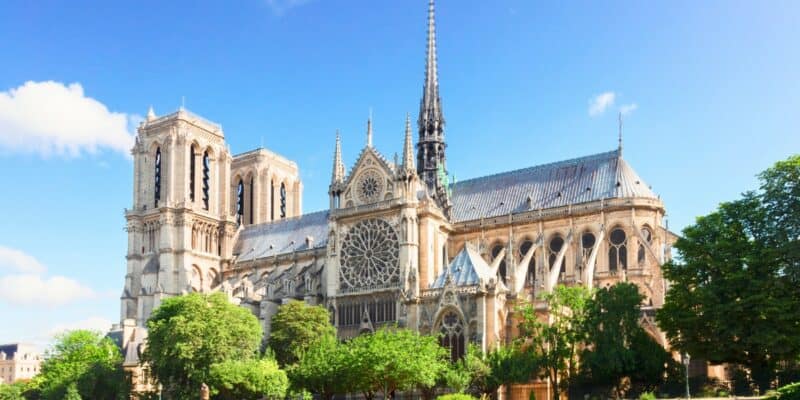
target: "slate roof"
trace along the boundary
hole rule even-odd
[[[491,276],[491,268],[480,255],[478,251],[468,244],[455,256],[447,268],[436,279],[431,285],[431,288],[441,288],[445,286],[449,275],[453,282],[457,286],[467,286],[478,285],[481,279],[488,280]]]
[[[313,241],[310,248],[313,249],[325,247],[327,243],[327,237],[328,211],[320,211],[300,216],[262,224],[246,226],[240,234],[233,252],[238,255],[237,261],[246,261],[296,251],[309,250],[306,241],[306,237],[312,237]]]
[[[612,198],[658,198],[648,186],[622,157],[618,150],[613,151],[476,178],[455,183],[452,187],[452,217],[455,222],[474,220],[484,217],[492,217],[531,210],[544,209]]]

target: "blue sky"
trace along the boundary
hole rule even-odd
[[[245,0],[236,2],[133,2],[127,3],[6,1],[0,11],[0,177],[3,189],[0,204],[0,341],[45,341],[52,332],[75,326],[102,327],[117,320],[125,267],[126,238],[123,209],[131,205],[132,164],[126,152],[136,122],[151,104],[159,115],[174,111],[185,97],[186,108],[222,125],[234,154],[263,145],[298,162],[304,182],[305,211],[326,208],[335,129],[342,131],[344,155],[349,166],[364,144],[366,118],[373,109],[376,147],[388,156],[401,150],[406,112],[416,116],[424,73],[426,1]],[[800,149],[800,27],[800,3],[790,1],[536,2],[525,0],[438,0],[437,5],[439,75],[447,127],[449,171],[462,179],[615,149],[618,110],[634,104],[625,121],[625,157],[665,201],[671,228],[677,231],[717,205],[756,185],[754,174]],[[604,100],[602,112],[589,113],[598,96]],[[40,297],[26,296],[26,289],[42,290]]]

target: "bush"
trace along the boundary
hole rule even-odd
[[[644,392],[639,396],[639,400],[655,400],[656,398],[655,394],[652,392]]]
[[[436,400],[476,400],[476,398],[472,396],[465,394],[459,393],[456,393],[452,394],[447,394],[439,396],[438,396]]]

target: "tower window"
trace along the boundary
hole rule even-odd
[[[253,210],[254,202],[254,177],[251,177],[250,183],[249,204],[250,209],[249,212],[249,223],[252,224],[254,223],[254,208]]]
[[[236,214],[237,224],[241,224],[243,219],[244,211],[244,185],[242,180],[240,179],[237,186]]]
[[[158,204],[161,198],[161,162],[161,153],[160,148],[157,148],[155,157],[154,178],[154,199],[155,207],[158,207]]]
[[[611,233],[609,237],[610,246],[609,251],[609,271],[616,271],[620,268],[626,270],[627,266],[626,233],[620,228],[616,228]]]
[[[207,150],[203,156],[203,163],[202,192],[204,209],[209,210],[210,174],[210,160]]]
[[[287,206],[286,191],[285,184],[281,182],[280,191],[280,216],[281,218],[285,218],[287,214],[286,204]]]
[[[196,155],[195,150],[193,146],[189,150],[189,158],[190,156],[189,165],[189,194],[191,202],[195,201],[195,187],[196,159],[195,161]]]
[[[274,180],[271,180],[270,187],[271,187],[270,194],[271,198],[270,199],[270,220],[274,220],[275,218],[275,189]]]

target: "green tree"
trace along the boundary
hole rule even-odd
[[[224,293],[205,294],[193,293],[186,295],[165,299],[153,313],[148,321],[149,336],[142,359],[149,364],[154,375],[163,386],[166,394],[171,398],[195,398],[201,385],[208,382],[212,365],[229,360],[249,360],[257,356],[262,334],[262,330],[257,318],[246,309],[230,303]]]
[[[271,330],[268,343],[269,348],[274,352],[276,359],[282,367],[288,366],[297,362],[313,342],[326,335],[335,336],[336,332],[334,327],[330,324],[328,311],[323,306],[311,306],[301,301],[292,301],[281,306],[276,314],[271,319]]]
[[[325,400],[331,400],[336,393],[346,393],[351,391],[351,377],[357,375],[358,371],[351,370],[349,363],[350,361],[347,346],[338,342],[334,335],[324,335],[308,347],[299,362],[289,367],[287,371],[293,386],[297,389],[304,389],[319,396]]]
[[[386,399],[397,390],[406,390],[418,387],[433,387],[449,363],[447,351],[438,344],[438,340],[432,336],[424,336],[407,329],[392,330],[384,328],[374,333],[358,336],[348,343],[350,358],[350,364],[358,376],[354,378],[353,389],[362,392],[366,398],[372,399],[376,393],[381,391]]]
[[[81,397],[96,399],[111,399],[124,398],[126,386],[123,372],[121,367],[122,357],[118,348],[111,340],[100,333],[86,330],[74,330],[58,336],[52,348],[47,351],[45,359],[41,366],[41,372],[35,378],[31,385],[37,388],[43,399],[60,399],[64,398],[69,388],[73,386]]]
[[[540,368],[538,355],[534,353],[532,348],[523,348],[519,342],[510,345],[498,347],[485,354],[484,361],[489,369],[489,373],[482,377],[476,375],[475,386],[480,389],[478,394],[486,394],[495,399],[499,387],[506,385],[509,389],[509,385],[513,383],[524,383],[529,381],[537,375],[541,370]]]
[[[593,298],[588,301],[584,325],[586,346],[581,355],[581,365],[587,382],[595,387],[603,387],[611,390],[615,396],[619,396],[624,389],[621,385],[624,378],[646,389],[653,390],[661,381],[665,371],[665,366],[669,359],[669,354],[645,332],[639,324],[640,306],[644,298],[639,292],[638,287],[631,283],[620,283],[613,286],[596,291]]]
[[[657,314],[657,320],[675,348],[692,356],[715,363],[732,363],[746,367],[762,392],[768,389],[780,362],[796,360],[800,351],[800,273],[798,250],[800,235],[800,182],[800,157],[796,156],[775,165],[760,175],[760,191],[745,193],[740,200],[721,204],[715,212],[697,219],[695,224],[684,229],[675,246],[679,250],[680,259],[664,265],[664,275],[671,283],[664,306]]]
[[[534,305],[530,303],[523,303],[517,307],[520,317],[519,327],[520,331],[519,342],[537,361],[542,373],[542,378],[546,378],[552,386],[554,399],[559,399],[561,389],[568,389],[569,377],[576,375],[577,365],[577,354],[583,338],[583,321],[585,317],[585,308],[590,295],[589,291],[581,286],[575,286],[569,287],[558,284],[551,293],[546,293],[541,296],[547,306],[546,320],[538,314]]]
[[[63,400],[82,400],[82,398],[79,392],[75,383],[71,383],[67,388],[65,394],[63,398]]]
[[[289,385],[286,373],[279,368],[275,360],[267,358],[265,359],[228,360],[212,365],[209,376],[209,387],[219,400],[256,400],[264,398],[271,399],[282,399],[286,394]]]
[[[25,390],[26,383],[22,382],[15,382],[17,383],[4,384],[0,384],[0,400],[25,400],[23,393]]]

